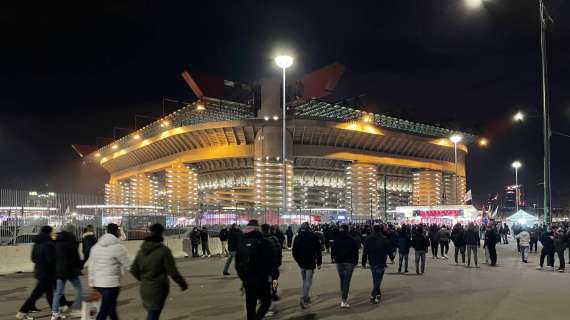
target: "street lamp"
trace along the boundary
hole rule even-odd
[[[519,193],[518,174],[518,170],[522,165],[522,163],[521,162],[517,160],[512,163],[512,166],[515,170],[515,196],[516,208],[516,212],[520,211],[519,210]]]
[[[523,112],[519,111],[513,115],[513,121],[517,122],[521,122],[525,120],[526,116]]]
[[[282,214],[286,214],[287,202],[287,197],[288,193],[287,186],[287,177],[286,154],[286,69],[290,67],[293,63],[293,57],[286,55],[279,55],[275,57],[275,62],[282,70],[282,76],[283,80],[282,87],[282,107],[283,111],[282,122],[282,149],[283,191],[283,201],[282,206],[283,210]]]
[[[455,173],[455,201],[457,205],[458,203],[458,183],[459,185],[458,178],[458,173],[457,152],[457,147],[458,143],[462,140],[462,136],[458,134],[453,134],[453,135],[449,137],[450,141],[454,143],[454,153]]]

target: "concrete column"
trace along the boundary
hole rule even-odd
[[[356,162],[346,167],[346,172],[345,181],[347,197],[346,202],[350,212],[352,210],[352,219],[363,219],[378,218],[378,189],[377,166],[372,164]]]
[[[419,170],[413,173],[412,205],[424,206],[429,205],[442,205],[442,178],[443,180],[442,172],[429,170]]]

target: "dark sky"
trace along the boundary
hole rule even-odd
[[[515,126],[508,119],[518,108],[534,114],[540,111],[540,72],[538,8],[537,0],[488,0],[480,10],[467,10],[463,0],[400,0],[396,1],[247,1],[117,1],[31,2],[19,7],[0,8],[0,186],[32,188],[47,184],[54,190],[75,190],[78,184],[78,158],[70,147],[71,143],[93,144],[98,136],[111,137],[113,126],[134,127],[134,114],[160,115],[162,97],[190,100],[194,98],[179,75],[184,67],[246,81],[276,72],[271,59],[276,49],[286,47],[294,51],[297,63],[292,71],[298,75],[333,62],[345,63],[349,75],[364,82],[353,95],[366,94],[373,100],[368,111],[408,114],[415,119],[448,124],[453,127],[473,130],[489,137],[491,144],[485,151],[473,146],[468,161],[468,182],[477,199],[498,191],[515,179],[509,163],[518,158],[524,163],[519,176],[533,200],[542,174],[541,126],[536,118]],[[548,35],[553,129],[570,133],[570,1],[547,0],[555,23]],[[552,137],[554,202],[567,205],[570,198],[569,138]]]

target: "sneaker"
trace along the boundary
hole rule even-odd
[[[404,273],[408,273],[408,270],[405,270]]]
[[[375,297],[370,297],[370,298],[369,300],[371,304],[378,304],[378,302]]]
[[[228,272],[224,272],[223,275],[226,276],[232,275]]]
[[[300,301],[299,306],[300,304],[301,309],[306,309],[307,307],[307,305],[304,298],[301,298]]]
[[[349,306],[348,302],[344,301],[341,301],[340,308],[347,309],[345,308],[350,308],[350,304]]]
[[[33,307],[28,311],[31,313],[37,313],[41,311],[42,310],[35,308],[37,307]]]
[[[544,267],[540,266],[535,269],[537,270],[543,270],[543,268]]]
[[[276,313],[273,311],[267,311],[265,315],[265,317],[271,317],[275,316]]]
[[[61,306],[60,309],[60,313],[68,313],[70,310],[69,306],[65,305],[63,306]]]
[[[553,272],[555,271],[555,267],[553,265],[551,268],[552,273]]]
[[[557,271],[561,273],[564,273],[565,271],[565,269],[558,269]]]
[[[51,320],[59,320],[63,319],[62,316],[58,313],[53,313],[51,317]]]
[[[18,312],[15,317],[16,319],[21,320],[33,320],[33,317],[28,316],[27,314],[22,312]]]

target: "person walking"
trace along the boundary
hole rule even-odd
[[[554,248],[559,260],[559,267],[557,271],[562,273],[565,272],[565,259],[564,254],[566,249],[567,243],[566,235],[564,229],[560,226],[555,233],[554,236]]]
[[[150,236],[145,239],[142,244],[131,267],[131,273],[140,283],[140,293],[143,305],[147,312],[147,320],[158,320],[163,309],[170,290],[169,277],[178,284],[182,291],[187,290],[188,286],[185,280],[178,271],[175,261],[170,249],[163,244],[163,237],[164,227],[160,224],[154,224],[149,228]]]
[[[277,269],[277,273],[275,274],[275,278],[270,279],[273,281],[274,280],[278,281],[280,274],[279,269],[282,264],[282,248],[279,239],[275,235],[271,233],[271,228],[269,224],[263,224],[261,227],[261,231],[263,235],[270,243],[272,245],[271,248],[273,251],[273,264],[274,262],[273,268]],[[272,286],[271,295],[271,301],[278,301],[279,297],[277,294],[277,287]],[[272,310],[274,305],[273,303],[269,312],[268,310],[267,316],[273,315],[274,313]]]
[[[461,252],[462,264],[465,264],[465,254],[466,246],[464,236],[464,231],[465,233],[463,226],[459,223],[458,223],[453,227],[450,238],[454,245],[454,259],[456,264],[459,264],[458,260],[458,256]]]
[[[201,237],[200,236],[200,232],[198,228],[196,227],[195,226],[190,234],[190,238],[192,249],[192,257],[199,257],[199,256],[198,245],[199,247]]]
[[[126,248],[120,243],[121,232],[118,225],[111,223],[106,226],[107,233],[95,244],[91,251],[91,256],[88,261],[89,281],[89,286],[98,291],[101,295],[101,305],[96,320],[106,320],[108,316],[113,320],[118,320],[117,310],[116,312],[117,300],[119,295],[122,275],[129,270],[130,265]]]
[[[292,253],[293,257],[300,269],[302,281],[302,295],[300,299],[300,305],[302,309],[304,309],[311,304],[310,294],[315,268],[320,269],[322,264],[322,256],[321,247],[318,238],[310,229],[308,223],[303,223],[293,244]]]
[[[427,250],[430,245],[430,241],[428,239],[424,234],[424,231],[422,227],[418,227],[412,237],[412,246],[415,251],[415,258],[416,274],[424,274],[425,271],[426,255]]]
[[[490,264],[488,265],[493,266],[493,267],[497,265],[497,258],[496,245],[498,237],[494,227],[491,224],[487,226],[487,230],[485,234],[485,240],[484,244],[485,246],[489,251]]]
[[[54,293],[52,304],[52,320],[63,319],[60,310],[60,302],[64,292],[66,282],[70,282],[75,290],[76,297],[71,308],[71,317],[77,317],[81,315],[82,289],[81,282],[79,278],[83,264],[79,255],[78,241],[75,235],[75,227],[71,224],[66,224],[56,236],[55,243],[55,263],[56,287]]]
[[[390,240],[383,235],[381,226],[377,224],[373,226],[373,233],[367,236],[363,246],[362,263],[362,267],[365,268],[368,261],[369,262],[372,275],[372,290],[370,296],[370,302],[373,304],[378,304],[381,299],[381,286],[385,270],[388,253],[392,244]],[[407,258],[406,260],[406,273],[407,271]],[[402,259],[400,257],[400,268]],[[399,253],[402,258],[402,252]]]
[[[400,230],[397,243],[398,243],[399,262],[398,269],[398,273],[402,273],[402,266],[404,266],[404,272],[408,274],[408,268],[409,252],[412,245],[411,237],[409,232],[407,226],[404,225]],[[390,246],[386,246],[387,249],[390,250]]]
[[[54,244],[51,238],[51,234],[53,230],[51,226],[43,226],[38,234],[34,237],[32,250],[31,259],[34,264],[34,276],[36,280],[36,285],[28,298],[20,308],[15,318],[20,320],[29,319],[33,319],[33,317],[28,317],[28,313],[40,311],[34,306],[41,296],[45,294],[46,300],[51,308],[53,301],[53,295],[55,279],[54,275],[55,271],[55,257],[54,259],[55,249]]]
[[[510,230],[507,224],[508,223],[503,223],[502,227],[500,229],[500,233],[503,243],[504,244],[508,244],[508,235],[510,234]]]
[[[244,235],[238,246],[236,253],[236,270],[241,281],[245,293],[246,315],[246,320],[260,320],[264,318],[271,305],[271,288],[277,288],[278,284],[277,278],[279,272],[274,263],[272,244],[265,238],[259,230],[259,225],[257,220],[250,220],[245,229]],[[259,309],[257,309],[258,300],[260,303]]]
[[[82,264],[84,267],[89,258],[90,254],[90,252],[93,247],[97,242],[97,238],[94,232],[94,227],[91,225],[87,225],[87,226],[83,231],[82,239],[81,244],[82,242],[82,248],[83,260]]]
[[[290,250],[292,246],[293,242],[292,243],[294,234],[292,228],[292,227],[293,226],[289,225],[285,233],[287,241],[287,248]]]
[[[237,249],[243,235],[241,230],[237,226],[235,223],[231,225],[228,235],[228,248],[229,254],[224,267],[223,273],[224,277],[230,275],[229,268],[233,259],[235,258]]]
[[[271,228],[271,233],[277,237],[279,239],[280,245],[281,248],[285,248],[285,236],[284,234],[279,227],[279,225],[272,225]]]
[[[438,228],[436,224],[432,224],[429,228],[429,239],[431,247],[432,257],[432,259],[437,259],[438,257],[439,240],[438,237],[439,235]]]
[[[358,263],[358,253],[360,245],[356,240],[349,235],[349,225],[343,224],[340,229],[340,231],[332,246],[331,253],[331,259],[336,265],[340,281],[341,297],[341,301],[340,308],[349,308],[348,299],[351,279],[354,268]]]
[[[202,248],[202,257],[210,257],[211,255],[211,253],[209,249],[209,244],[208,242],[209,238],[209,234],[207,229],[204,225],[200,231],[200,240]]]
[[[528,263],[528,256],[531,239],[530,233],[527,230],[527,228],[523,227],[521,231],[515,237],[519,243],[521,252],[521,261],[524,263]]]
[[[229,232],[226,226],[223,226],[220,231],[219,233],[219,237],[221,244],[222,249],[222,253],[221,254],[226,257],[227,257],[229,253],[228,250],[228,234]]]
[[[539,265],[538,270],[543,270],[544,260],[546,256],[547,259],[547,266],[551,268],[552,271],[554,271],[554,255],[555,251],[554,244],[554,235],[550,226],[548,226],[545,232],[541,235],[540,240],[542,247]]]
[[[450,234],[450,233],[446,225],[443,225],[439,231],[438,234],[438,240],[441,252],[441,257],[444,259],[448,259],[447,255],[449,250]]]
[[[530,228],[529,232],[530,236],[530,253],[532,253],[534,247],[534,251],[536,254],[537,250],[537,246],[539,238],[539,234],[537,226],[535,225],[534,227]]]
[[[469,222],[467,229],[464,233],[464,238],[466,247],[467,255],[467,267],[471,267],[471,256],[473,252],[473,258],[475,268],[478,268],[478,259],[477,257],[478,249],[480,246],[480,242],[479,231],[473,222]]]

